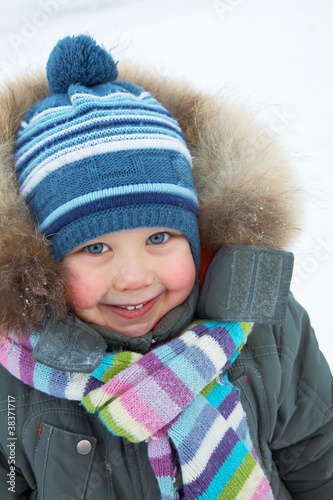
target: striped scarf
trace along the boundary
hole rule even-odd
[[[174,486],[173,451],[171,443],[177,452],[181,469],[185,500],[236,499],[274,500],[269,483],[260,466],[250,438],[248,426],[237,390],[222,373],[229,368],[238,355],[252,327],[251,323],[222,323],[214,321],[195,321],[184,333],[144,355],[132,352],[108,353],[95,371],[90,374],[58,371],[34,361],[31,356],[33,347],[38,342],[38,334],[34,333],[24,340],[8,337],[0,351],[0,362],[8,371],[28,385],[54,396],[81,401],[88,412],[97,413],[111,433],[134,442],[147,441],[150,462],[159,484],[162,500],[172,500],[179,498]]]

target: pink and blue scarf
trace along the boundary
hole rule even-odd
[[[250,436],[245,414],[237,390],[223,374],[231,365],[238,355],[252,327],[251,323],[222,323],[214,321],[196,321],[181,335],[158,347],[144,355],[127,351],[106,354],[101,364],[90,374],[57,371],[33,360],[32,351],[38,340],[38,334],[33,333],[21,340],[10,335],[0,349],[0,363],[13,375],[27,384],[43,392],[57,397],[81,401],[88,412],[97,413],[111,433],[134,442],[147,441],[150,462],[159,484],[162,500],[173,500],[177,498],[174,482],[176,472],[173,468],[172,447],[177,451],[182,475],[184,498],[188,500],[236,499],[273,500],[273,496],[269,483],[260,466]]]

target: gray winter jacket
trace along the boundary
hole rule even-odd
[[[285,305],[288,280],[288,254],[280,270],[278,286],[251,285],[247,302],[254,311],[261,301],[261,311],[267,309],[266,324],[256,324],[238,358],[228,371],[229,380],[239,388],[253,443],[277,500],[291,499],[312,500],[317,497],[323,500],[331,500],[333,491],[333,414],[332,379],[328,365],[318,348],[307,314],[290,294]],[[149,463],[146,443],[134,444],[112,435],[96,416],[88,414],[79,403],[48,396],[23,384],[1,367],[0,440],[1,452],[0,499],[72,500],[76,499],[117,500],[158,500],[160,496],[156,480]],[[212,315],[223,314],[243,315],[245,321],[251,319],[248,312],[238,310],[235,306],[237,299],[230,290],[237,279],[237,258],[240,254],[266,258],[265,271],[274,275],[272,256],[266,250],[237,247],[230,251],[220,252],[211,264],[199,300],[201,315],[209,310]],[[121,338],[115,334],[106,338],[109,349],[131,349],[146,353],[159,338],[149,334],[140,339]],[[52,351],[52,338],[41,347],[38,357],[43,361],[43,351],[49,355]],[[218,287],[228,274],[230,279],[228,294],[224,290],[217,294]],[[14,459],[17,469],[14,475],[10,473],[10,466]],[[226,266],[231,256],[233,264],[233,274]],[[262,292],[264,288],[271,298],[264,300]],[[273,251],[273,257],[281,259],[282,253]],[[254,275],[261,275],[259,264]],[[240,271],[247,273],[243,261]],[[170,323],[171,328],[175,324],[174,317]],[[87,356],[82,356],[83,365]]]
[[[200,317],[254,322],[255,326],[243,350],[229,371],[229,378],[239,389],[254,445],[277,499],[329,500],[333,498],[333,456],[332,379],[328,366],[319,350],[306,313],[288,293],[291,265],[285,253],[272,253],[267,261],[267,249],[286,249],[299,227],[299,188],[284,154],[269,128],[257,123],[248,111],[220,96],[201,93],[182,81],[174,80],[127,65],[118,64],[121,79],[130,80],[153,94],[178,119],[193,158],[193,170],[199,201],[199,228],[203,254],[216,254],[200,292],[196,313]],[[56,398],[37,391],[22,383],[0,366],[0,499],[91,500],[159,500],[158,486],[147,457],[147,443],[136,445],[111,435],[95,415],[89,415],[79,403]],[[46,336],[47,326],[61,317],[65,323],[69,319],[61,264],[52,259],[48,246],[34,225],[23,199],[19,196],[13,163],[13,145],[21,120],[32,106],[48,94],[45,72],[34,72],[5,85],[0,96],[0,338],[13,331],[21,334],[45,324],[45,341],[39,353],[41,362],[46,349],[53,350],[52,337]],[[166,326],[158,339],[149,333],[139,340],[96,331],[106,338],[109,349],[131,349],[143,352],[178,332],[182,318],[188,320],[188,309],[174,311],[166,320]],[[72,353],[84,363],[87,359],[78,344]],[[17,468],[13,474],[14,461]]]

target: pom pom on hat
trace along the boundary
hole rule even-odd
[[[58,42],[51,53],[47,65],[47,77],[51,94],[66,93],[70,85],[75,84],[80,84],[89,87],[108,82],[116,81],[118,74],[117,65],[111,55],[104,49],[96,44],[95,40],[88,35],[68,36]]]

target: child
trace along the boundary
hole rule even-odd
[[[306,313],[289,292],[293,255],[280,249],[288,244],[295,228],[298,205],[297,186],[279,148],[243,111],[213,96],[202,96],[180,82],[172,82],[123,67],[121,80],[112,57],[86,35],[61,40],[52,51],[47,66],[48,87],[43,76],[38,75],[11,85],[1,98],[2,151],[1,156],[1,330],[1,469],[0,490],[2,499],[186,499],[331,499],[333,490],[333,455],[332,378],[327,364],[319,350]]]

